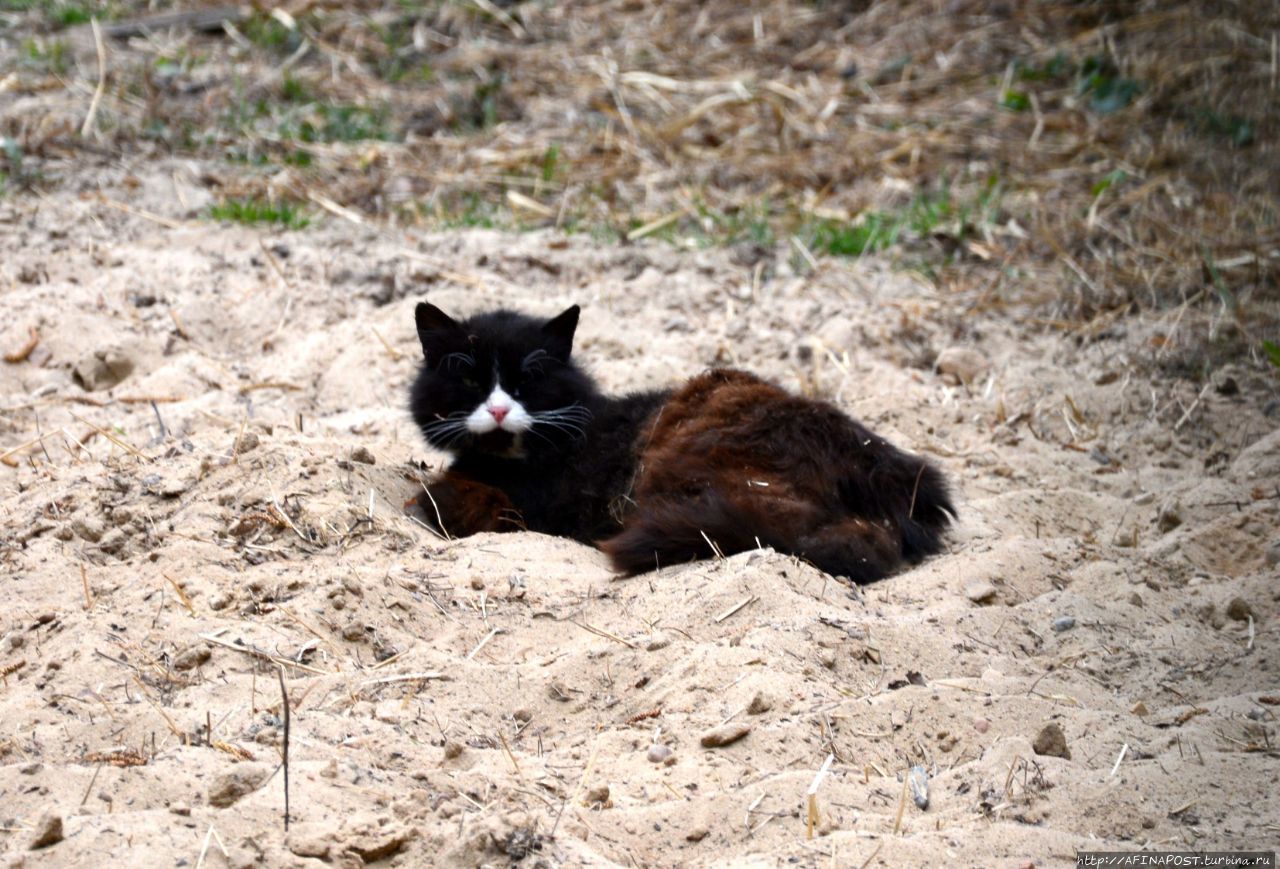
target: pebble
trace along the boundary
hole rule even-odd
[[[751,715],[759,715],[772,709],[774,704],[772,698],[762,692],[757,692],[752,698],[747,707],[746,712]]]
[[[940,352],[935,361],[935,368],[944,378],[956,383],[970,384],[985,375],[990,367],[990,362],[984,354],[974,348],[966,347],[949,347]]]
[[[63,822],[60,815],[51,811],[47,811],[40,815],[33,828],[28,844],[29,850],[37,850],[53,845],[64,839]]]
[[[346,624],[342,629],[342,635],[344,639],[354,642],[359,641],[365,638],[365,629],[363,624],[354,621]]]
[[[1280,541],[1276,541],[1271,544],[1267,550],[1265,557],[1266,564],[1270,567],[1275,567],[1280,565]]]
[[[671,642],[670,637],[661,632],[657,632],[648,637],[645,647],[647,651],[657,651],[669,646]]]
[[[978,716],[973,719],[973,728],[984,735],[990,728],[990,721],[984,717]]]
[[[584,796],[583,803],[586,806],[599,806],[603,808],[607,808],[611,806],[610,799],[610,789],[608,785],[598,785],[588,790]]]
[[[691,830],[685,837],[686,841],[693,842],[699,842],[706,838],[709,834],[709,830],[702,825]]]
[[[114,387],[128,377],[134,369],[134,363],[124,352],[116,348],[96,350],[84,356],[74,364],[72,374],[73,378],[85,391],[97,391]]]
[[[371,451],[367,447],[361,446],[353,450],[350,457],[352,461],[373,466],[377,461]]]
[[[206,645],[190,646],[173,657],[173,668],[181,671],[190,670],[208,661],[211,656],[211,651]]]
[[[244,796],[257,789],[272,772],[272,767],[265,763],[257,762],[240,762],[215,776],[209,788],[208,797],[209,804],[218,807],[227,807],[232,805]]]
[[[96,517],[78,517],[71,522],[71,529],[84,540],[95,543],[101,540],[106,530],[105,525],[102,520]]]
[[[1236,621],[1246,622],[1252,617],[1256,618],[1250,605],[1244,598],[1238,596],[1231,599],[1226,608],[1226,613],[1229,618]]]
[[[1033,750],[1037,755],[1058,757],[1069,760],[1072,756],[1066,742],[1065,734],[1059,725],[1052,722],[1044,726],[1033,742]]]
[[[669,746],[661,744],[654,744],[649,747],[646,756],[648,761],[654,763],[663,763],[674,754],[672,750]]]
[[[1056,632],[1062,633],[1076,627],[1076,619],[1071,616],[1061,616],[1054,619],[1052,623],[1052,629]]]
[[[1181,513],[1181,503],[1175,502],[1165,504],[1160,507],[1157,514],[1157,527],[1162,533],[1166,533],[1176,528],[1182,524],[1183,520]]]
[[[922,810],[927,809],[929,801],[928,792],[928,777],[927,772],[923,766],[916,765],[912,767],[908,774],[907,781],[914,803]]]
[[[727,746],[742,739],[750,733],[752,728],[749,724],[740,722],[723,725],[708,731],[701,736],[700,743],[703,747],[710,748]]]
[[[461,742],[456,740],[451,740],[445,743],[443,751],[444,759],[449,760],[456,759],[462,755],[466,749],[465,745]]]
[[[964,593],[966,598],[970,601],[976,604],[983,604],[992,602],[998,593],[996,588],[992,583],[984,581],[980,581],[967,586]]]
[[[1129,603],[1136,607],[1143,607],[1144,604],[1141,595],[1134,591],[1129,598]]]
[[[1148,491],[1139,494],[1133,498],[1134,505],[1143,506],[1153,503],[1155,499],[1155,493]]]
[[[243,454],[257,448],[260,444],[260,439],[258,435],[251,431],[245,431],[235,443],[234,448],[237,455]]]

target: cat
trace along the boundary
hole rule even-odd
[[[935,465],[900,450],[826,402],[799,397],[743,370],[712,368],[674,389],[605,396],[571,357],[580,310],[576,304],[548,321],[501,309],[458,321],[425,301],[416,305],[415,322],[425,358],[410,391],[410,413],[430,446],[454,454],[454,462],[407,507],[437,530],[453,537],[528,529],[597,545],[621,574],[634,575],[661,567],[769,546],[855,583],[868,583],[941,550],[943,534],[955,515],[947,483]]]

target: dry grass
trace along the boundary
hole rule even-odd
[[[550,225],[619,242],[647,235],[685,246],[739,244],[749,259],[763,250],[853,256],[885,250],[966,307],[1032,304],[1043,323],[1093,338],[1135,310],[1179,310],[1174,329],[1204,323],[1193,356],[1258,351],[1275,332],[1280,284],[1278,6],[1264,2],[933,2],[593,2],[494,4],[293,1],[202,31],[171,24],[108,40],[103,77],[92,31],[73,14],[10,0],[3,46],[0,122],[6,190],[48,187],[84,163],[179,153],[209,160],[208,183],[222,202],[331,204],[348,214],[395,225],[532,227]],[[108,6],[115,24],[146,15],[145,4],[132,0]]]

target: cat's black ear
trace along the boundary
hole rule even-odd
[[[422,302],[417,305],[415,311],[415,320],[418,334],[425,354],[429,353],[429,345],[436,341],[429,341],[429,336],[435,335],[438,342],[439,333],[445,333],[461,331],[461,326],[437,307],[429,303]]]
[[[572,348],[573,338],[579,318],[580,308],[575,304],[543,325],[543,330],[552,340],[551,354],[562,361],[568,361]]]

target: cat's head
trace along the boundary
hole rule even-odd
[[[437,448],[459,453],[470,451],[517,458],[544,448],[560,446],[583,435],[596,388],[570,359],[580,308],[575,305],[548,321],[505,310],[494,311],[457,322],[435,306],[425,302],[416,305],[415,320],[425,359],[411,394],[411,412],[427,440]]]

